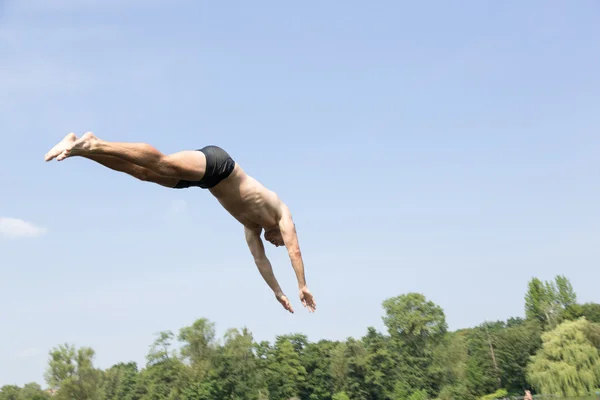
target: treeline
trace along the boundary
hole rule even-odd
[[[309,342],[304,334],[281,335],[273,342],[256,342],[248,329],[229,329],[220,341],[215,337],[215,325],[204,318],[176,332],[162,331],[150,348],[146,365],[141,368],[134,362],[119,363],[104,371],[94,367],[94,349],[66,344],[51,349],[45,379],[53,394],[33,382],[23,387],[5,386],[0,390],[0,400],[76,399],[81,400],[286,400],[423,400],[430,399],[451,400],[492,399],[516,395],[522,397],[526,388],[534,393],[564,396],[585,395],[595,392],[600,385],[600,303],[580,304],[567,277],[557,276],[553,281],[543,282],[536,278],[531,280],[525,298],[525,318],[512,318],[506,321],[487,322],[473,328],[448,331],[444,310],[419,293],[410,293],[387,299],[383,302],[385,334],[370,327],[362,338],[350,338],[344,341],[327,341]]]

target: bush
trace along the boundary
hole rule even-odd
[[[494,393],[486,395],[482,397],[480,397],[480,400],[493,400],[506,398],[508,397],[508,393],[506,389],[499,389]]]
[[[337,392],[339,393],[334,394],[332,398],[332,400],[350,400],[348,396],[345,392]]]

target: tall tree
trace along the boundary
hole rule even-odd
[[[58,389],[57,400],[68,399],[79,399],[100,400],[102,397],[102,371],[94,367],[93,360],[95,354],[94,350],[88,347],[83,347],[78,349],[74,346],[69,344],[65,344],[51,349],[49,364],[46,374],[46,380],[51,387]]]
[[[39,384],[34,382],[31,382],[24,385],[21,391],[21,398],[18,400],[50,400],[51,396],[48,392],[44,391]]]
[[[181,354],[184,360],[190,363],[193,367],[196,379],[202,380],[206,377],[211,367],[212,359],[215,349],[215,324],[204,318],[196,320],[191,326],[181,328],[177,339],[182,342]]]
[[[174,338],[174,334],[170,331],[161,331],[156,335],[157,337],[150,347],[150,350],[146,358],[149,366],[150,365],[161,363],[167,361],[172,357],[176,356],[175,351],[171,350],[173,343]]]
[[[136,388],[138,373],[137,364],[133,362],[116,364],[105,371],[104,384],[104,400],[136,400]]]
[[[191,375],[175,350],[172,350],[174,335],[171,331],[162,331],[157,334],[157,337],[151,346],[147,358],[147,366],[139,375],[137,379],[135,396],[140,400],[147,400],[170,399],[170,398],[180,396],[182,392],[189,384],[191,380]]]
[[[548,314],[550,302],[547,286],[538,278],[532,278],[528,284],[528,290],[525,296],[525,310],[526,318],[530,320],[538,320],[543,326],[547,323],[550,315]]]
[[[357,340],[353,338],[349,338],[346,342],[345,353],[345,357],[347,361],[347,369],[346,382],[344,390],[351,399],[364,400],[368,400],[370,397],[366,382],[368,366],[368,355],[361,341]]]
[[[497,389],[497,373],[491,355],[489,345],[488,334],[491,331],[492,336],[500,328],[495,324],[487,324],[488,332],[483,325],[460,332],[465,335],[467,348],[469,356],[466,367],[464,384],[467,392],[473,395],[478,396],[493,392]]]
[[[444,336],[447,331],[447,325],[444,312],[441,307],[430,301],[423,295],[419,293],[410,293],[387,299],[383,303],[385,314],[383,320],[391,337],[391,345],[397,356],[399,378],[408,384],[411,392],[423,389],[433,392],[437,391],[438,382],[427,372],[433,360],[433,352]]]
[[[265,384],[263,388],[263,379],[259,374],[258,361],[253,351],[253,338],[250,332],[245,328],[241,332],[237,329],[230,329],[226,332],[224,345],[220,350],[215,358],[215,374],[218,382],[219,394],[220,398],[248,400],[258,400],[261,389],[267,388]]]
[[[557,275],[555,278],[555,285],[556,297],[557,301],[561,306],[562,308],[566,309],[576,304],[577,304],[577,297],[572,285],[569,279],[563,275]]]
[[[440,392],[440,398],[445,392],[445,399],[453,399],[457,393],[465,391],[465,380],[467,376],[467,365],[469,357],[467,345],[467,339],[465,334],[460,333],[450,333],[445,336],[441,342],[435,349],[433,356],[433,361],[430,370],[430,374],[439,382]]]
[[[348,362],[347,358],[346,353],[347,346],[345,342],[339,342],[332,350],[332,357],[330,369],[330,373],[331,375],[333,388],[335,393],[343,392],[344,388],[345,388],[348,376]]]
[[[327,340],[320,340],[319,342],[313,343],[308,343],[304,350],[304,354],[301,361],[306,371],[306,381],[302,388],[301,399],[318,400],[332,400],[332,395],[334,392],[334,382],[331,375],[332,362],[334,350],[339,343]]]
[[[493,333],[495,342],[496,350],[495,354],[497,358],[504,390],[505,389],[511,393],[522,393],[528,386],[526,376],[526,368],[531,356],[535,354],[542,344],[541,337],[542,332],[540,324],[533,321],[519,325],[497,330]]]
[[[372,399],[381,399],[383,400],[390,399],[394,390],[394,384],[398,378],[395,356],[390,343],[390,338],[377,331],[373,327],[369,327],[366,335],[362,338],[367,354],[366,362],[367,366],[365,382],[369,394]]]
[[[268,369],[269,392],[272,398],[283,399],[289,399],[299,396],[306,381],[306,371],[301,362],[300,356],[295,350],[294,343],[286,337],[277,337],[275,343]]]
[[[552,329],[564,319],[572,319],[576,313],[574,309],[577,305],[577,297],[568,278],[562,275],[556,275],[553,281],[542,282],[539,278],[532,278],[528,285],[528,290],[525,296],[525,309],[527,320],[536,320],[542,324],[546,329]]]

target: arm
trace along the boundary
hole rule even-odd
[[[296,229],[289,209],[286,205],[282,205],[281,216],[279,223],[279,227],[283,240],[288,252],[292,266],[295,272],[297,279],[299,288],[301,289],[306,288],[306,283],[302,256],[299,245]]]
[[[252,230],[246,227],[245,228],[245,238],[256,265],[263,278],[276,295],[279,296],[283,294],[281,289],[274,275],[271,264],[266,255],[263,243],[260,234],[261,230]]]
[[[314,312],[316,309],[316,303],[312,294],[307,288],[304,271],[304,266],[294,222],[288,207],[282,204],[282,212],[279,224],[279,228],[285,245],[288,251],[289,256],[298,281],[300,298],[304,306],[308,308],[309,312]]]
[[[260,236],[261,229],[253,230],[245,227],[245,235],[247,243],[255,261],[257,267],[262,276],[274,293],[277,299],[285,309],[292,313],[294,312],[292,307],[289,301],[282,291],[273,273],[272,266],[265,253],[264,245]]]

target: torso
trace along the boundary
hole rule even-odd
[[[280,210],[281,202],[277,194],[269,190],[255,179],[245,173],[237,163],[235,168],[228,178],[209,190],[226,210],[243,225],[250,229],[257,229],[262,228],[266,231],[272,228],[277,227],[281,214]]]

